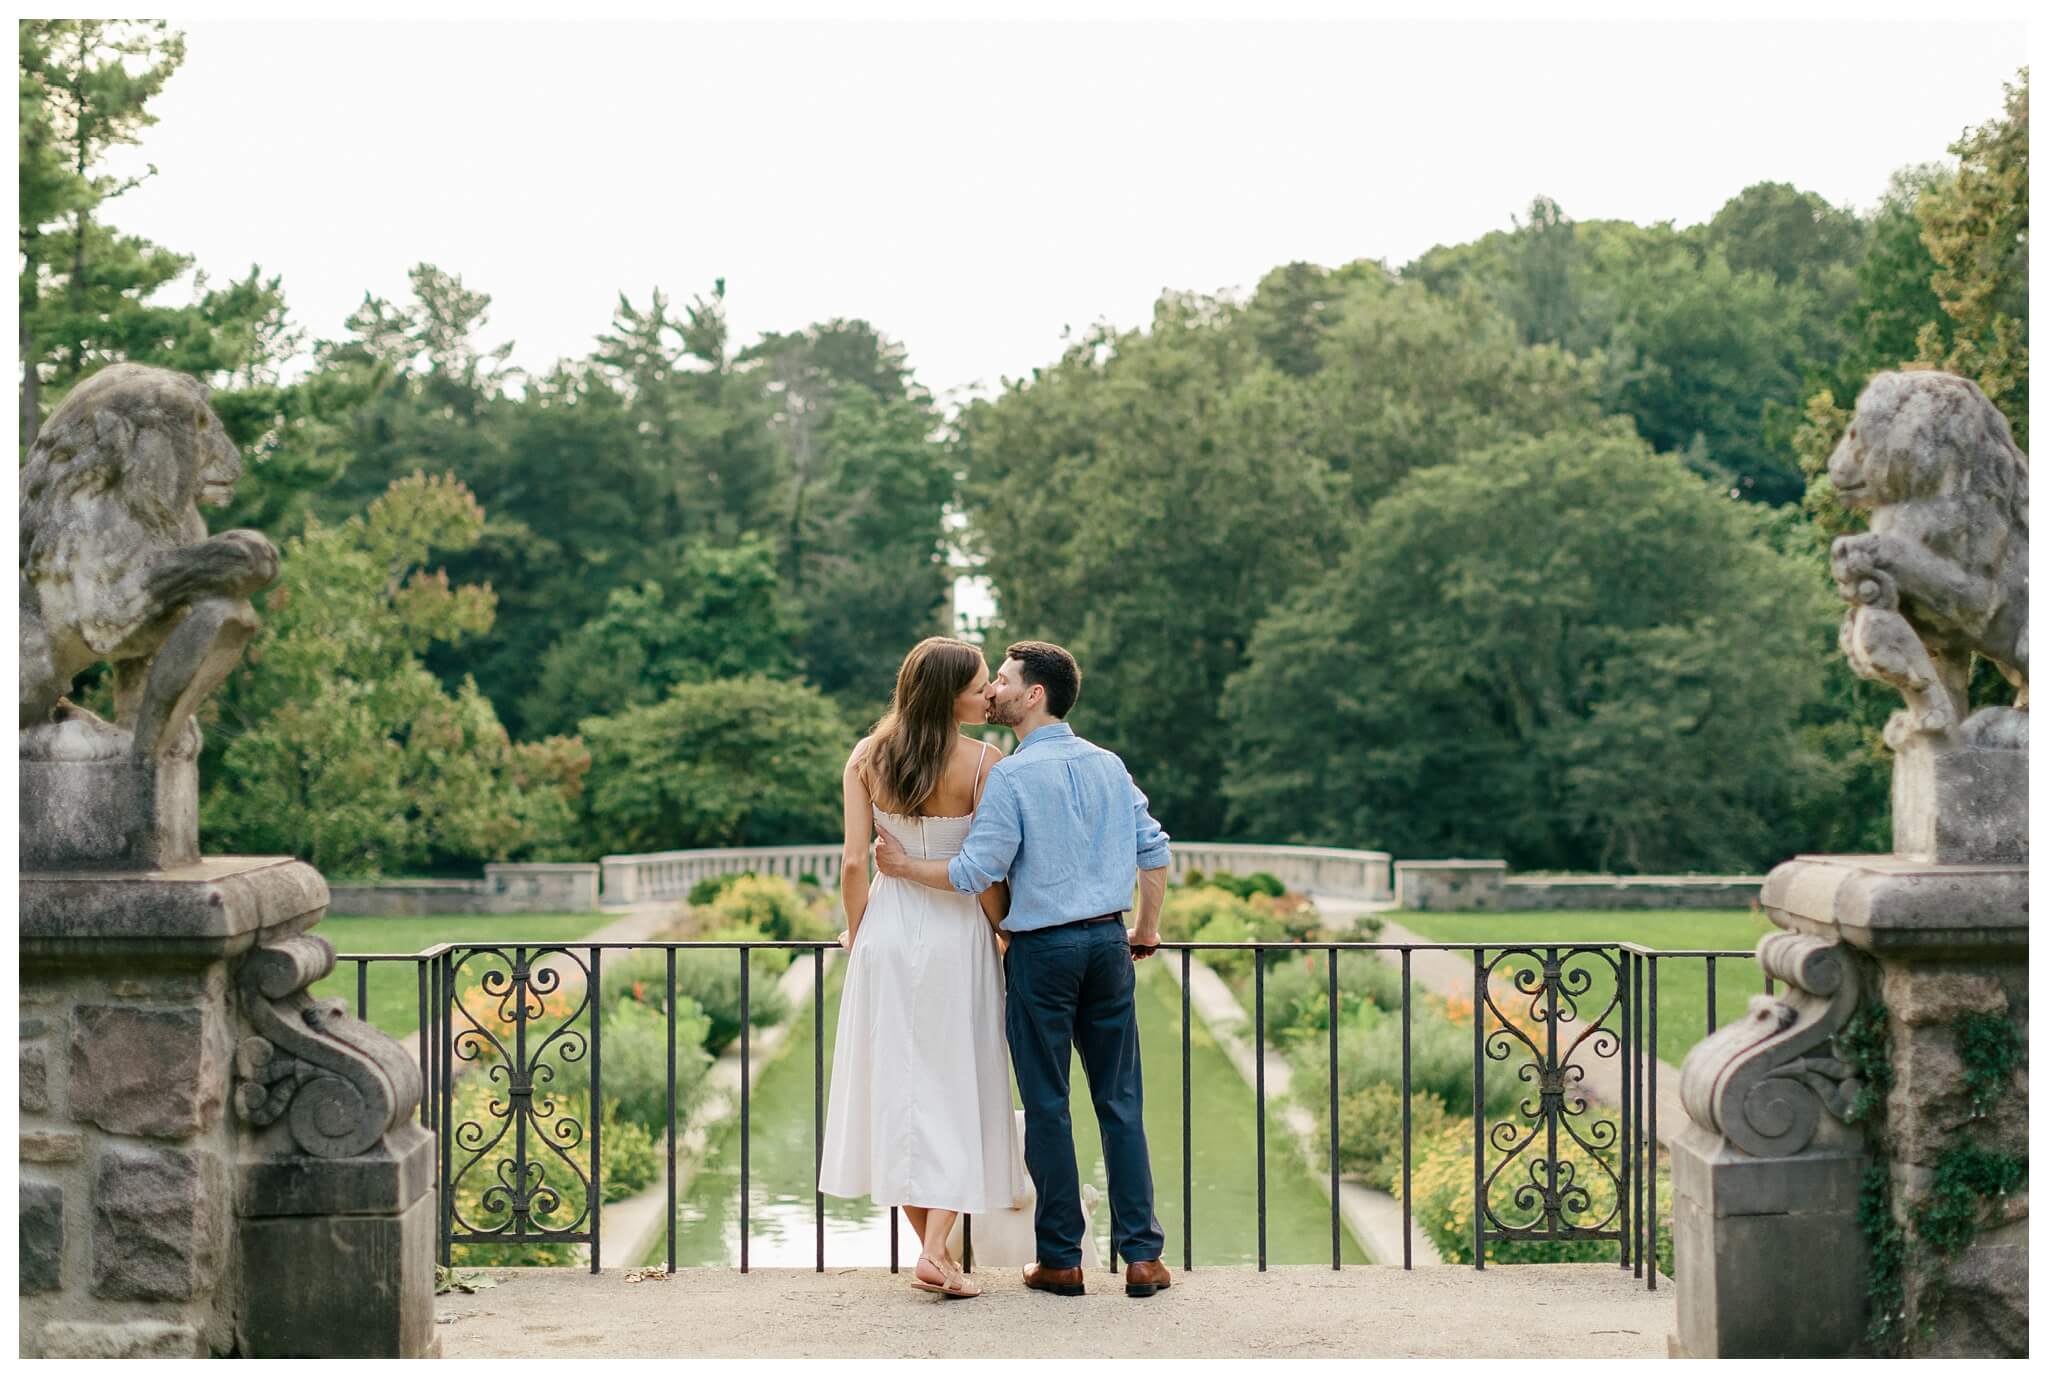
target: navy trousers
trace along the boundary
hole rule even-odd
[[[1144,1127],[1139,1038],[1134,1005],[1134,964],[1121,922],[1069,924],[1012,935],[1006,956],[1008,1045],[1025,1115],[1025,1158],[1036,1189],[1037,1260],[1045,1267],[1079,1267],[1084,1225],[1069,1109],[1071,1050],[1079,1051],[1099,1125],[1114,1239],[1119,1256],[1130,1261],[1157,1260],[1165,1240],[1153,1208],[1153,1186]]]

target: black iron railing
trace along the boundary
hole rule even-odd
[[[1755,958],[1743,950],[1658,950],[1631,943],[1172,943],[1160,947],[1180,957],[1181,1267],[1194,1269],[1192,993],[1195,953],[1252,951],[1258,1268],[1267,1267],[1266,972],[1271,955],[1327,954],[1331,1268],[1341,1268],[1343,1227],[1339,1089],[1339,961],[1398,961],[1401,977],[1402,1267],[1413,1267],[1413,1001],[1417,953],[1466,954],[1471,964],[1472,1033],[1473,1267],[1483,1269],[1489,1243],[1613,1241],[1622,1267],[1657,1286],[1659,963],[1704,962],[1706,1035],[1718,1027],[1717,963]],[[439,1257],[447,1264],[454,1245],[587,1244],[598,1272],[603,1205],[603,964],[607,952],[665,953],[667,1044],[667,1267],[676,1270],[677,1166],[677,953],[730,950],[738,966],[739,1268],[749,1271],[752,953],[773,948],[821,956],[838,946],[821,940],[566,944],[441,944],[413,954],[353,954],[357,1016],[369,1018],[369,968],[374,964],[414,965],[423,1094],[419,1120],[440,1138]],[[821,1165],[825,1090],[824,961],[812,961],[813,1169]],[[1499,1064],[1527,1088],[1513,1115],[1487,1122],[1488,1064]],[[1594,1116],[1587,1075],[1604,1062],[1618,1074],[1618,1122]],[[481,1117],[456,1121],[454,1086],[471,1074],[485,1077],[492,1091]],[[1615,1205],[1600,1212],[1567,1143],[1609,1180]],[[815,1270],[825,1268],[825,1211],[814,1177]],[[557,1082],[580,1067],[587,1088],[588,1122],[572,1114],[575,1088]],[[898,1211],[890,1209],[890,1270],[900,1268]],[[469,1207],[460,1204],[472,1174],[489,1174]],[[965,1222],[967,1268],[973,1264],[971,1218]]]

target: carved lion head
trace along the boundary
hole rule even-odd
[[[119,503],[128,519],[150,536],[172,543],[196,505],[227,506],[242,472],[241,457],[209,405],[210,391],[195,378],[171,370],[123,362],[105,368],[74,387],[40,431],[20,476],[20,568],[33,576],[53,553],[49,539],[66,525],[63,514],[109,502]]]
[[[1874,377],[1860,395],[1850,427],[1828,461],[1827,473],[1843,504],[1865,509],[1931,497],[1961,497],[1991,501],[2020,526],[2026,523],[2027,469],[2005,418],[1973,381],[1955,375],[1929,371],[1885,372]]]

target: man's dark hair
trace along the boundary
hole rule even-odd
[[[1062,647],[1041,641],[1022,641],[1008,646],[1005,655],[1019,663],[1021,678],[1026,685],[1036,684],[1045,688],[1047,711],[1056,718],[1064,719],[1077,700],[1082,674],[1073,656]]]

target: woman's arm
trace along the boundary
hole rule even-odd
[[[848,927],[842,937],[842,946],[850,950],[866,907],[870,889],[869,852],[874,826],[870,797],[859,767],[866,739],[851,753],[843,775],[844,827],[841,874],[841,896]]]

